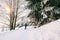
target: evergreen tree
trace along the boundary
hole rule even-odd
[[[60,4],[59,6],[60,0],[46,0],[48,1],[42,0],[26,0],[30,2],[29,3],[28,8],[32,10],[28,16],[28,17],[35,18],[36,21],[34,22],[38,22],[36,24],[40,27],[42,25],[50,22],[56,20],[60,18],[60,14],[59,9],[60,11]]]

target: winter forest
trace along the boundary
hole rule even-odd
[[[25,26],[25,28],[29,26],[35,26],[32,28],[37,28],[41,26],[56,20],[60,18],[60,0],[0,0],[0,30],[2,31],[7,30],[5,31],[9,30],[13,30],[17,27],[20,28],[24,26]]]
[[[0,0],[0,40],[60,40],[60,0]]]

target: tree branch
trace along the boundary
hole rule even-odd
[[[8,26],[10,25],[2,22],[0,22],[1,23],[6,25]]]

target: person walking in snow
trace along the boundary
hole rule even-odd
[[[26,30],[28,25],[27,24],[26,22],[25,24],[25,30]]]

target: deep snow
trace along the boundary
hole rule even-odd
[[[28,27],[25,31],[24,27],[20,28],[16,28],[16,30],[14,30],[6,32],[0,33],[0,40],[60,40],[60,18],[59,20],[49,23],[38,28],[32,28],[32,26]]]

